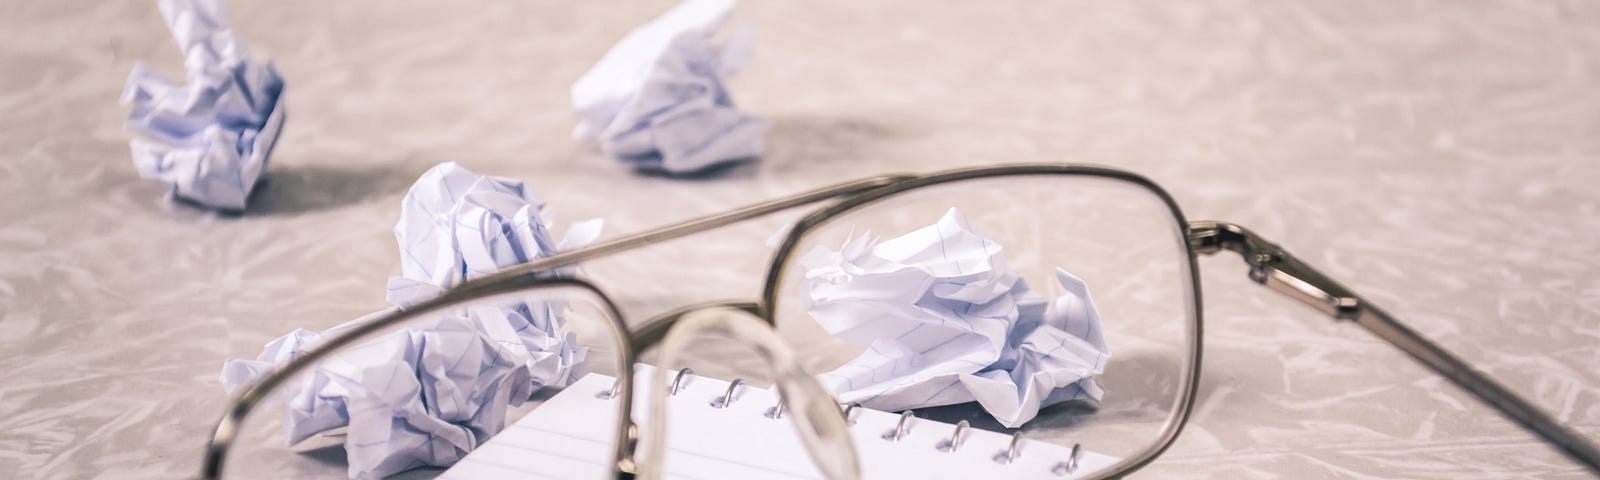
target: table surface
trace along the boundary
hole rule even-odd
[[[855,176],[1010,162],[1081,162],[1128,168],[1164,184],[1191,217],[1234,220],[1284,244],[1588,436],[1600,432],[1600,189],[1600,4],[1581,2],[1055,2],[1040,4],[751,2],[738,15],[760,34],[752,67],[731,84],[738,102],[773,122],[764,159],[713,178],[689,180],[639,176],[570,140],[569,85],[616,39],[670,4],[533,2],[234,2],[231,15],[257,55],[274,60],[288,82],[288,120],[263,186],[245,215],[219,215],[168,202],[161,187],[138,178],[129,161],[118,94],[134,61],[176,76],[182,63],[152,2],[22,1],[0,8],[0,296],[0,470],[44,478],[171,478],[195,476],[204,438],[226,402],[216,378],[223,359],[254,356],[264,342],[296,327],[320,329],[384,306],[384,282],[399,269],[391,230],[406,187],[431,164],[453,160],[480,172],[526,180],[565,220],[604,218],[606,239]],[[1237,258],[1203,258],[1205,367],[1192,420],[1172,449],[1139,476],[1228,478],[1585,478],[1583,469],[1354,325],[1336,323],[1250,283]],[[635,261],[629,274],[600,280],[630,314],[643,315],[698,300],[753,295],[767,232],[745,227],[655,252],[682,261],[729,265],[668,286],[658,280],[692,274],[672,262]]]

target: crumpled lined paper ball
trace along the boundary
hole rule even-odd
[[[507,407],[521,404],[533,391],[528,369],[512,349],[485,335],[475,321],[463,316],[439,318],[359,345],[333,359],[323,361],[286,395],[284,426],[290,446],[338,428],[347,427],[345,443],[350,479],[376,479],[418,467],[451,465],[504,426]],[[231,388],[251,382],[280,363],[299,355],[354,323],[319,334],[299,329],[269,344],[258,361],[234,360],[224,366],[223,381]]]
[[[299,383],[289,387],[284,424],[290,445],[335,429],[349,427],[345,445],[351,478],[380,478],[417,467],[451,465],[505,426],[505,412],[544,386],[565,386],[585,374],[588,350],[578,345],[572,333],[561,333],[563,305],[558,302],[529,301],[525,303],[475,305],[432,317],[421,323],[363,344],[319,365]],[[447,162],[428,170],[407,193],[395,231],[401,249],[403,276],[390,279],[388,299],[398,308],[407,308],[465,280],[590,242],[599,234],[599,220],[576,223],[560,241],[551,234],[551,219],[542,202],[520,182],[477,174]],[[230,360],[220,376],[229,392],[256,381],[277,366],[316,346],[319,341],[377,317],[384,311],[337,326],[320,334],[298,329],[270,343],[256,360]]]
[[[267,159],[284,124],[283,80],[271,64],[254,62],[230,24],[220,0],[162,0],[159,7],[185,58],[187,84],[176,84],[139,64],[132,70],[121,100],[133,106],[125,128],[137,135],[130,143],[134,165],[142,177],[167,183],[174,197],[219,210],[242,210],[266,167]]]
[[[437,165],[424,173],[405,196],[395,234],[401,255],[402,276],[389,279],[387,299],[391,304],[405,309],[462,282],[558,252],[583,247],[597,238],[604,223],[597,219],[573,223],[559,239],[553,233],[554,214],[522,182],[476,174],[452,162]],[[535,386],[563,386],[582,375],[585,352],[560,333],[559,305],[542,303],[511,306],[484,306],[471,308],[467,314],[484,325],[486,334],[507,345],[517,345],[518,354],[526,358]],[[567,270],[545,274],[571,273]]]
[[[1013,429],[1034,418],[1042,407],[1074,399],[1099,400],[1103,392],[1095,382],[1110,354],[1097,313],[1084,282],[1058,267],[1054,276],[1067,293],[1052,300],[1036,294],[1019,274],[1005,265],[1000,244],[979,234],[959,211],[951,208],[937,223],[879,243],[866,234],[852,239],[836,251],[820,246],[802,256],[809,313],[822,327],[837,338],[868,348],[864,353],[818,378],[843,401],[888,412],[976,401],[1000,423]]]
[[[476,174],[452,162],[437,165],[423,174],[403,199],[400,218],[394,230],[401,254],[402,276],[391,280],[389,302],[403,306],[432,295],[427,290],[448,288],[470,279],[556,252],[586,245],[598,237],[602,224],[598,219],[574,223],[559,240],[552,232],[553,216],[544,203],[519,181]]]
[[[599,144],[604,152],[640,169],[682,173],[696,172],[727,162],[754,158],[761,153],[768,122],[738,110],[729,93],[724,79],[740,71],[748,61],[754,31],[741,27],[719,44],[714,38],[734,7],[734,0],[688,0],[651,22],[630,32],[573,85],[571,93],[574,108],[581,120],[573,135],[582,144]]]

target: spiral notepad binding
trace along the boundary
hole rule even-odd
[[[635,364],[635,391],[651,391],[654,382],[665,382],[673,410],[668,416],[674,426],[665,430],[666,456],[658,460],[666,479],[737,478],[755,480],[782,480],[817,477],[820,472],[787,418],[795,406],[787,404],[775,389],[750,388],[741,378],[729,382],[697,375],[689,369],[665,372],[645,364]],[[1119,459],[1081,448],[1046,442],[1028,442],[1019,434],[1009,435],[976,428],[966,422],[949,425],[918,417],[915,412],[883,412],[854,405],[838,405],[848,424],[862,478],[950,478],[1033,477],[1066,478],[1084,475],[1114,464]],[[621,388],[613,377],[592,372],[523,414],[516,422],[476,448],[439,477],[443,480],[509,480],[527,478],[603,478],[613,471],[616,442],[638,437],[636,431],[623,440],[616,439],[615,416]],[[641,401],[634,405],[636,421],[649,405]]]
[[[1024,439],[1021,431],[1013,433],[1006,448],[995,453],[991,459],[998,464],[1011,464],[1019,457],[1021,445]],[[968,421],[963,420],[954,426],[949,438],[940,442],[935,448],[939,452],[955,453],[959,450],[965,433],[971,428]],[[1081,444],[1073,443],[1068,457],[1052,466],[1050,473],[1060,476],[1070,475],[1076,472],[1080,464]],[[912,421],[917,418],[913,410],[906,410],[901,413],[895,427],[881,435],[882,439],[891,442],[899,442],[905,435]],[[714,408],[725,409],[731,407],[735,400],[735,393],[745,383],[741,377],[730,381],[723,395],[711,399],[708,403]],[[678,371],[669,385],[668,396],[675,396],[679,393],[686,378],[695,375],[691,369],[685,368]],[[766,410],[764,416],[769,419],[782,419],[786,404],[780,395],[774,405]],[[852,415],[861,405],[853,404],[839,404],[847,425],[856,425]],[[617,394],[617,386],[614,381],[609,391],[599,392],[596,396],[600,398],[611,398]]]

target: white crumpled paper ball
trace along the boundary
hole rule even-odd
[[[506,411],[542,387],[567,385],[586,373],[587,349],[578,346],[572,333],[561,333],[563,306],[556,302],[532,302],[510,305],[482,304],[444,313],[350,349],[319,365],[287,390],[284,425],[290,446],[330,430],[349,427],[345,442],[350,478],[380,478],[416,467],[451,465],[505,427]],[[549,213],[521,182],[475,174],[450,162],[428,170],[407,193],[395,231],[402,257],[402,276],[390,279],[388,299],[398,308],[408,308],[468,279],[589,243],[599,234],[599,220],[575,223],[560,241],[553,237]],[[299,329],[268,344],[257,360],[230,360],[224,367],[221,380],[229,392],[248,384],[327,339],[386,312],[351,321],[319,334]]]
[[[630,32],[573,85],[571,93],[574,109],[582,120],[573,134],[583,144],[598,144],[604,152],[641,169],[681,173],[697,172],[723,163],[754,158],[761,154],[768,122],[738,110],[724,81],[746,66],[753,41],[753,30],[741,27],[720,44],[715,41],[716,34],[735,6],[733,0],[688,0],[651,22]]]
[[[138,136],[130,142],[134,165],[142,177],[168,184],[172,196],[211,208],[236,211],[245,209],[249,197],[266,168],[267,159],[284,124],[284,81],[271,64],[253,61],[228,21],[221,0],[164,0],[158,5],[185,58],[187,84],[177,84],[152,72],[142,64],[137,64],[129,77],[121,102],[133,105],[125,127]]]
[[[838,251],[819,246],[800,257],[799,264],[806,269],[804,284],[808,312],[825,330],[841,340],[868,348],[861,355],[818,378],[844,402],[890,412],[976,401],[1001,424],[1014,429],[1036,416],[1041,407],[1075,399],[1098,400],[1103,393],[1096,381],[1110,355],[1097,313],[1084,282],[1059,267],[1054,274],[1066,293],[1050,300],[1033,291],[1024,278],[1005,264],[1002,245],[978,232],[958,210],[951,208],[937,223],[882,242],[865,235],[848,240]]]

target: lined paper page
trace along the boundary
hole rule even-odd
[[[778,402],[776,392],[741,385],[727,409],[711,405],[725,394],[728,381],[687,375],[679,393],[672,397],[668,409],[667,478],[690,480],[734,478],[747,479],[822,479],[806,454],[789,419],[769,419],[764,413]],[[607,476],[615,421],[615,400],[597,398],[596,394],[609,390],[614,378],[591,373],[544,403],[464,458],[439,479],[474,479],[548,478],[557,479],[603,478]],[[968,428],[956,452],[940,452],[936,446],[949,439],[954,426],[925,419],[912,419],[899,443],[882,438],[900,421],[897,414],[857,408],[851,428],[866,479],[923,478],[1074,478],[1052,473],[1052,468],[1070,456],[1070,447],[1024,440],[1013,464],[1000,464],[992,459],[1009,445],[1011,436]],[[1080,472],[1089,472],[1113,463],[1118,459],[1085,451],[1079,456]],[[639,364],[636,395],[644,397],[656,374],[654,368]],[[635,405],[634,417],[648,429],[645,401]]]

